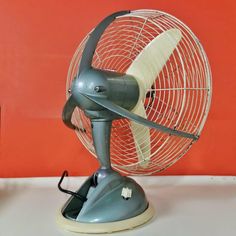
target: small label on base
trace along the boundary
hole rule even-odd
[[[127,187],[123,187],[122,189],[121,196],[125,198],[126,199],[127,199],[131,198],[132,194],[132,189],[130,189]]]

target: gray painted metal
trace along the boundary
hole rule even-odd
[[[74,80],[71,90],[72,95],[73,99],[80,108],[86,111],[100,111],[106,109],[99,104],[87,98],[82,94],[88,94],[93,96],[106,98],[119,105],[126,109],[131,110],[136,104],[138,100],[139,96],[139,88],[136,80],[131,76],[108,71],[104,71],[93,69],[89,69],[82,72],[78,79]]]
[[[67,127],[72,129],[76,129],[76,127],[71,121],[73,112],[77,105],[72,96],[71,95],[64,106],[62,114],[62,119],[64,123]]]
[[[111,222],[123,220],[136,216],[142,213],[146,210],[148,206],[148,202],[146,198],[145,194],[142,188],[132,179],[128,177],[124,177],[120,175],[116,171],[111,171],[96,187],[91,183],[92,177],[89,178],[84,184],[77,192],[83,195],[86,189],[87,193],[86,197],[88,200],[82,204],[81,200],[73,196],[68,200],[62,210],[62,214],[67,218],[73,220],[86,223],[98,223]],[[126,199],[121,195],[123,188],[127,188],[132,191],[131,197]]]
[[[103,32],[115,17],[124,14],[128,13],[128,11],[116,13],[108,17],[97,26],[91,34],[85,46],[80,65],[80,69],[77,77],[73,82],[71,90],[72,94],[65,105],[63,111],[63,121],[69,128],[76,129],[75,125],[72,124],[71,120],[74,109],[77,106],[84,110],[86,115],[91,118],[93,140],[96,152],[101,166],[99,170],[85,182],[77,192],[81,196],[88,199],[84,202],[75,196],[71,196],[62,209],[62,214],[69,219],[82,222],[94,222],[98,223],[124,220],[138,215],[147,209],[148,205],[144,192],[140,186],[135,181],[130,178],[122,176],[111,168],[110,157],[110,136],[112,120],[120,118],[120,116],[108,110],[102,106],[83,95],[84,93],[99,97],[107,98],[126,109],[131,110],[137,103],[139,96],[139,88],[135,79],[131,76],[108,71],[102,71],[91,68],[92,59],[97,43]],[[125,199],[122,195],[123,188],[128,188],[132,193],[131,197]]]
[[[107,17],[97,25],[95,29],[91,32],[90,36],[86,43],[85,47],[83,51],[82,57],[80,63],[79,71],[78,72],[78,77],[84,69],[88,69],[91,68],[91,67],[93,56],[94,53],[98,42],[103,33],[110,23],[118,16],[119,16],[130,13],[130,11],[119,11]]]
[[[101,168],[104,169],[109,169],[111,168],[110,157],[110,137],[111,127],[112,121],[106,121],[92,120],[92,133],[95,150],[99,160]]]
[[[198,136],[188,133],[181,131],[175,130],[150,121],[127,110],[115,104],[107,99],[102,97],[98,97],[83,93],[83,95],[93,101],[107,109],[121,116],[129,119],[141,124],[161,131],[169,134],[172,135],[188,138],[195,140],[199,139],[198,138]]]
[[[62,213],[66,218],[82,222],[110,222],[124,220],[138,215],[147,209],[148,205],[143,189],[134,181],[130,178],[122,176],[111,168],[110,157],[110,139],[111,125],[113,120],[123,117],[130,119],[146,126],[157,129],[163,132],[178,136],[189,138],[196,140],[198,137],[192,134],[179,131],[151,122],[130,112],[137,102],[139,97],[139,87],[136,80],[131,76],[108,71],[103,71],[92,68],[91,66],[93,55],[100,37],[106,28],[117,16],[129,13],[129,11],[121,11],[113,14],[104,19],[92,32],[86,44],[83,52],[77,77],[72,84],[70,97],[66,103],[63,110],[63,122],[70,128],[75,129],[76,127],[72,124],[71,119],[74,110],[76,106],[80,107],[91,120],[92,126],[92,135],[95,148],[101,167],[90,177],[87,180],[77,192],[80,195],[88,199],[84,202],[75,196],[71,196],[63,208]],[[132,191],[132,196],[126,200],[121,196],[123,188],[127,188]]]
[[[131,76],[123,74],[108,71],[104,71],[93,69],[84,70],[78,78],[74,80],[72,86],[71,91],[71,95],[67,101],[63,109],[62,116],[63,121],[66,125],[68,127],[72,129],[76,129],[76,127],[71,121],[72,115],[76,106],[78,106],[85,111],[86,115],[91,118],[108,119],[113,119],[122,118],[118,115],[108,111],[101,106],[82,95],[82,91],[83,92],[97,96],[106,97],[113,102],[125,108],[126,109],[131,110],[136,104],[138,100],[139,94],[139,88],[136,80]]]
[[[77,77],[78,77],[83,70],[91,68],[92,61],[94,52],[95,52],[96,48],[97,45],[100,38],[107,27],[117,16],[119,16],[130,13],[129,9],[128,11],[122,11],[116,12],[108,16],[99,23],[91,33],[89,38],[86,43],[81,60],[79,69]],[[71,120],[72,116],[73,113],[76,106],[74,102],[73,98],[69,98],[64,106],[62,114],[62,119],[66,126],[72,129],[76,129],[76,126],[72,124]]]

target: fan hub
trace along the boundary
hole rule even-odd
[[[97,70],[91,68],[82,72],[73,82],[71,90],[72,95],[76,102],[78,106],[82,109],[88,114],[92,111],[101,111],[105,109],[105,108],[92,101],[85,96],[90,95],[108,99],[114,103],[128,110],[132,110],[137,103],[139,96],[139,87],[137,82],[135,78],[129,75],[114,72],[110,71]]]

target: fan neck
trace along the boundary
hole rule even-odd
[[[110,154],[110,138],[111,130],[112,120],[107,120],[93,119],[91,120],[92,126],[92,132],[94,145],[95,149],[100,165],[102,169],[111,169]]]

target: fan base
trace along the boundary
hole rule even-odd
[[[149,204],[142,188],[136,181],[129,177],[123,176],[111,169],[100,169],[89,177],[77,191],[76,193],[86,198],[86,201],[75,195],[73,195],[67,200],[58,216],[57,222],[64,228],[71,231],[89,233],[98,233],[113,232],[133,228],[146,222],[153,216],[153,209]]]
[[[57,213],[57,217],[56,220],[58,225],[64,229],[70,231],[80,233],[89,233],[93,234],[98,233],[109,233],[126,230],[132,229],[138,226],[142,225],[147,222],[153,217],[154,213],[154,208],[149,204],[147,209],[144,212],[137,216],[124,220],[112,222],[104,223],[83,223],[78,221],[70,220],[66,218],[62,215],[61,210]]]

